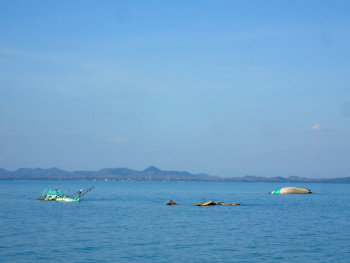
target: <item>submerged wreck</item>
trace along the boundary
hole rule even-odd
[[[180,205],[178,203],[174,202],[171,200],[166,204],[169,205]]]
[[[45,189],[41,195],[38,199],[39,200],[52,201],[71,202],[75,202],[80,201],[81,197],[90,192],[94,189],[94,186],[83,192],[83,189],[72,195],[68,195],[63,193],[61,190],[56,190],[58,189],[53,190],[47,187]]]
[[[205,206],[220,205],[241,205],[237,203],[232,203],[218,202],[210,201],[208,202],[203,202],[199,204],[195,204],[195,206]]]
[[[310,190],[305,188],[295,187],[286,187],[282,188],[275,190],[269,193],[274,194],[310,194],[313,192]]]

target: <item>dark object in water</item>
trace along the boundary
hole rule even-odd
[[[199,204],[195,204],[195,206],[205,206],[220,205],[241,205],[238,203],[232,203],[218,202],[210,201],[208,202],[203,202]]]
[[[305,188],[295,187],[284,187],[286,188],[282,188],[272,191],[271,194],[310,194],[313,192],[310,190]]]
[[[178,205],[178,203],[174,202],[171,200],[166,204],[169,205]]]

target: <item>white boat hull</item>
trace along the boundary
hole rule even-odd
[[[284,188],[278,189],[270,193],[273,194],[308,194],[312,193],[311,190],[305,188],[295,187],[286,187]]]

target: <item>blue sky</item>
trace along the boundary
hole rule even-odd
[[[247,175],[268,176],[345,177],[350,175],[350,2],[345,1],[20,1],[0,1],[0,167],[10,170],[21,168],[47,168],[56,167],[70,171],[121,167],[142,170],[153,164],[162,170],[176,170],[224,176],[243,176]]]

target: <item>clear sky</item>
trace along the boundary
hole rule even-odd
[[[250,175],[265,176],[350,177],[350,1],[233,1],[86,1],[16,1],[0,0],[0,167],[11,171],[20,168],[46,168],[57,167],[68,171],[123,167],[142,170],[153,164],[163,170],[176,170],[231,177]]]

